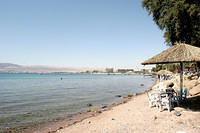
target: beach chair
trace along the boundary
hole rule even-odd
[[[161,93],[159,97],[159,100],[158,105],[159,111],[163,111],[163,107],[166,106],[169,113],[171,111],[172,105],[172,97],[167,93]]]
[[[182,96],[183,99],[181,99],[185,102],[184,103],[188,104],[187,95],[188,91],[187,88],[185,88],[183,93]]]
[[[179,100],[178,96],[176,92],[175,91],[172,95],[172,99],[171,103],[172,101],[172,105],[174,108],[176,103],[176,107],[177,105],[179,108],[180,104],[179,106]]]
[[[154,106],[158,107],[159,95],[159,93],[152,93],[146,92],[146,93],[148,97],[149,103],[149,107],[154,107]]]
[[[182,100],[180,96],[176,96],[178,97],[178,101],[182,103],[183,102],[188,105],[188,101],[187,96],[188,91],[187,88],[185,88],[181,95],[182,95]]]

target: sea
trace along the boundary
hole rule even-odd
[[[98,107],[103,105],[107,105],[119,102],[123,97],[129,94],[136,95],[134,94],[143,92],[148,89],[153,85],[154,81],[153,77],[135,74],[128,75],[124,74],[109,75],[107,74],[0,74],[0,132],[6,131],[11,128],[15,128],[32,123],[39,123],[47,121],[61,117],[71,114],[75,114],[92,108],[87,106],[89,102],[93,107]]]

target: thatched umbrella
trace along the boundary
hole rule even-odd
[[[165,70],[160,70],[160,71],[156,73],[159,75],[165,74],[168,75],[172,75],[173,73],[169,71]]]
[[[181,43],[177,43],[177,44],[171,47],[166,50],[165,50],[159,54],[154,56],[151,58],[141,63],[144,65],[151,64],[161,64],[176,63],[180,63],[180,94],[182,98],[182,93],[183,81],[183,62],[193,62],[200,61],[200,48],[196,47],[186,44]]]

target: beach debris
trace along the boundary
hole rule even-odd
[[[91,110],[87,110],[87,112],[91,112]]]
[[[89,125],[91,122],[92,121],[88,121]]]
[[[144,84],[140,84],[140,86],[144,86]]]
[[[87,104],[88,108],[89,107],[93,105],[90,103]]]
[[[121,95],[117,95],[114,97],[123,97]]]
[[[173,113],[175,114],[173,115],[180,116],[181,116],[181,113],[178,111],[177,111]]]
[[[115,120],[113,117],[112,120]]]

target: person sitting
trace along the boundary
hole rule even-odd
[[[174,84],[175,83],[171,83],[170,85],[169,83],[167,90],[166,88],[166,92],[171,99],[171,101],[174,107],[174,102],[178,107],[179,105],[179,103],[177,94],[173,88]]]
[[[173,90],[174,83],[170,83],[172,84],[169,84],[167,90],[166,88],[166,92],[176,93],[175,92],[174,88]]]

